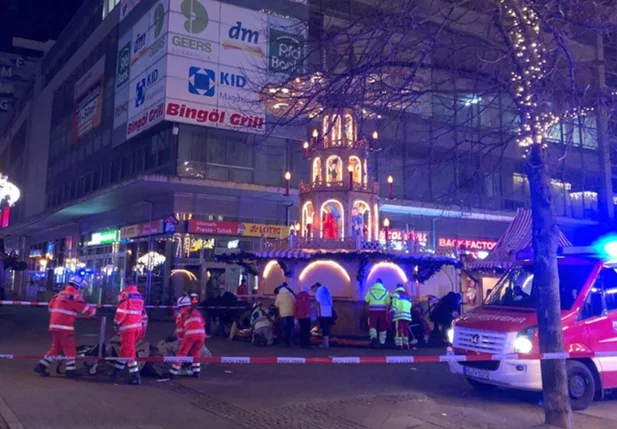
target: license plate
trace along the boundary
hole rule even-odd
[[[475,378],[479,379],[488,380],[490,379],[490,375],[489,371],[470,367],[464,367],[464,375]]]

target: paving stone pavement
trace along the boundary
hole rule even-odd
[[[0,421],[0,429],[175,429],[183,427],[202,427],[218,429],[527,429],[542,424],[542,409],[537,406],[538,395],[498,391],[488,395],[474,391],[460,377],[451,377],[445,364],[415,365],[210,365],[200,380],[184,379],[174,382],[145,378],[142,386],[110,385],[104,376],[69,380],[62,377],[39,378],[32,373],[34,362],[0,361],[0,414],[7,422]],[[46,314],[38,309],[19,311],[0,309],[0,353],[43,353],[47,347]],[[293,348],[255,348],[250,345],[212,339],[207,343],[215,355],[343,356],[384,354],[383,351],[343,349],[305,351]],[[593,429],[617,427],[615,399],[594,404],[587,412],[576,414],[577,429]],[[153,322],[148,336],[152,342],[164,337],[174,328],[172,323]],[[97,323],[82,323],[79,327],[79,343],[90,343],[96,339]],[[418,353],[440,353],[438,349]]]

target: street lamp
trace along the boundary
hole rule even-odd
[[[290,186],[291,174],[288,170],[286,173],[285,171],[284,178],[286,183],[285,184],[286,189],[285,190],[285,196],[289,196],[290,194]]]
[[[387,181],[389,190],[389,194],[388,199],[392,200],[393,198],[393,178],[390,174],[387,178]]]

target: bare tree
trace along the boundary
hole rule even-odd
[[[435,0],[364,0],[352,11],[341,15],[340,2],[333,1],[322,3],[322,10],[312,5],[312,12],[331,17],[311,22],[324,26],[317,29],[318,38],[307,45],[302,68],[289,71],[294,77],[282,85],[266,85],[263,98],[278,118],[275,125],[310,121],[324,109],[354,108],[369,123],[387,129],[393,141],[405,141],[410,133],[428,143],[430,161],[454,160],[450,168],[470,175],[455,173],[451,188],[456,192],[472,183],[482,162],[500,163],[505,153],[518,153],[523,159],[529,187],[533,217],[534,285],[537,291],[537,313],[541,352],[563,352],[557,260],[557,229],[551,187],[552,167],[568,153],[568,147],[556,148],[550,143],[551,135],[560,124],[580,123],[593,108],[604,109],[602,89],[594,70],[596,45],[604,33],[612,29],[612,14],[604,1],[518,0],[439,1]],[[566,360],[541,361],[546,422],[564,428],[573,428],[572,413],[568,398]],[[490,104],[485,98],[496,98],[499,108],[515,111],[509,123],[499,118],[499,129],[510,137],[497,139],[494,130],[479,134],[470,127]],[[441,100],[452,120],[436,121],[434,111],[421,127],[414,127],[410,113],[422,116],[422,105],[428,97],[433,106]],[[461,105],[450,96],[463,90],[473,95]],[[388,148],[399,151],[396,144]],[[428,125],[429,132],[420,132]]]

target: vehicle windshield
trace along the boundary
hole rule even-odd
[[[514,267],[501,278],[485,302],[486,305],[495,305],[517,307],[536,307],[537,287],[534,287],[533,276],[533,266],[521,266],[519,267]],[[558,264],[561,305],[561,310],[570,310],[576,299],[580,293],[593,268],[593,264]]]

